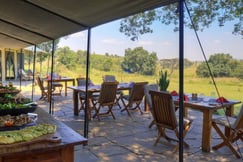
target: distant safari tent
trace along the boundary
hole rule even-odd
[[[9,80],[19,80],[20,78],[20,71],[23,70],[27,72],[30,71],[32,71],[34,61],[33,58],[34,52],[32,48],[30,47],[23,49],[22,49],[0,48],[0,74],[1,82],[5,82]],[[37,48],[36,53],[40,55],[41,53],[42,55],[43,51]],[[40,67],[41,65],[41,60],[40,62]]]

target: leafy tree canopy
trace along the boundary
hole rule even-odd
[[[239,61],[238,62],[235,58],[234,60],[231,55],[227,54],[220,53],[218,54],[211,55],[208,61],[208,64],[214,77],[227,77],[236,76],[235,73],[236,69],[238,69]],[[207,64],[205,63],[207,62],[204,62],[198,66],[196,72],[198,76],[203,77],[208,77],[210,76]]]
[[[131,49],[129,48],[125,50],[125,54],[124,59],[121,65],[123,70],[124,70],[131,73],[140,73],[146,75],[152,75],[154,74],[156,70],[156,66],[158,58],[157,59],[157,54],[153,52],[151,53],[150,53],[142,48],[144,47],[138,47],[134,49]]]
[[[55,63],[60,63],[64,65],[69,69],[74,68],[76,65],[77,67],[77,53],[73,52],[75,51],[70,50],[70,48],[68,47],[64,47],[62,48],[58,48],[56,52],[56,60],[57,62]]]
[[[179,69],[179,58],[173,58],[171,59],[163,59],[159,60],[159,64],[162,68],[163,69],[170,69],[169,74],[172,74],[173,73],[175,69]],[[184,60],[184,68],[187,68],[193,65],[193,62],[189,61],[191,60],[185,59]]]
[[[211,25],[214,21],[218,21],[219,26],[223,26],[227,22],[234,21],[234,26],[231,33],[243,36],[243,4],[242,0],[210,0],[205,1],[199,0],[186,0],[186,4],[190,13],[193,22],[197,30],[203,31],[203,30]],[[140,35],[147,33],[152,33],[153,31],[150,27],[155,20],[159,21],[164,25],[175,24],[174,31],[178,31],[178,25],[179,21],[177,9],[178,5],[177,3],[174,4],[168,5],[157,9],[148,11],[131,16],[128,17],[122,20],[120,24],[120,31],[133,40],[137,40]],[[185,26],[192,28],[192,26],[187,13],[185,15]]]
[[[52,41],[47,41],[49,42],[44,42],[36,46],[46,52],[51,53],[52,49]],[[58,46],[58,44],[60,41],[60,39],[56,39],[54,42],[54,47],[55,45],[54,50],[56,50]]]

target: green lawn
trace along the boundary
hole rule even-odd
[[[203,94],[207,96],[212,96],[217,97],[216,89],[211,78],[198,78],[195,72],[196,68],[197,67],[193,66],[184,70],[184,93],[194,93]],[[94,69],[94,68],[90,69],[90,77],[92,81],[96,84],[100,84],[102,81],[102,76],[106,74],[115,75],[117,80],[121,83],[122,82],[130,82],[147,81],[151,84],[152,83],[157,83],[158,75],[151,76],[147,76],[136,74],[131,74],[124,72],[117,67],[112,71],[106,72]],[[241,80],[234,78],[216,78],[215,81],[217,87],[219,91],[220,96],[224,96],[225,98],[242,101],[243,83]],[[67,76],[76,78],[79,77],[85,77],[86,72],[84,68],[78,68],[74,70],[67,69],[63,66],[59,66],[56,69],[57,72],[63,76]],[[179,70],[174,70],[172,74],[173,75],[169,75],[170,83],[168,90],[170,91],[174,90],[178,91],[179,87]],[[240,105],[241,104],[237,104],[235,112],[238,113]],[[41,71],[46,72],[45,68]]]

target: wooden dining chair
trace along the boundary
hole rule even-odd
[[[104,75],[103,77],[102,75],[103,82],[117,82],[116,77],[113,75]],[[123,93],[122,90],[117,90],[116,101],[115,100],[115,105],[119,106],[120,110],[122,108],[120,104],[120,101],[122,93]]]
[[[52,85],[54,89],[54,91],[53,95],[57,95],[61,96],[62,94],[63,84],[58,82],[52,82]],[[58,90],[57,92],[55,91]]]
[[[101,86],[101,88],[100,95],[97,97],[92,97],[92,100],[96,100],[98,102],[95,105],[95,115],[94,113],[93,118],[97,117],[98,119],[99,120],[100,120],[100,116],[112,116],[114,120],[115,118],[115,117],[112,111],[112,109],[115,103],[117,88],[118,82],[103,82]],[[101,108],[105,109],[103,108],[107,107],[108,108],[107,111],[103,112],[101,112]]]
[[[37,80],[37,82],[41,92],[41,98],[40,96],[39,100],[44,100],[48,98],[48,87],[46,86],[44,86],[43,81],[38,75]],[[54,92],[54,89],[53,90]]]
[[[158,136],[154,144],[156,146],[158,142],[159,142],[161,137],[164,137],[168,142],[172,141],[176,141],[178,142],[173,149],[173,152],[177,151],[179,147],[179,141],[178,143],[179,137],[178,124],[178,120],[176,116],[174,103],[172,97],[168,92],[160,91],[150,91],[151,98],[154,115],[155,123],[157,127],[158,132]],[[183,127],[184,129],[183,134],[183,138],[184,139],[190,128],[192,121],[191,119],[185,118],[184,117],[183,123]],[[168,137],[165,133],[166,129],[168,129],[174,131],[175,135],[176,135],[177,139],[173,139],[174,138]],[[189,145],[183,140],[183,144],[187,147],[189,147]]]
[[[106,82],[115,82],[116,81],[116,77],[113,75],[106,75],[102,76],[103,81]]]
[[[33,74],[29,74],[27,73],[22,69],[19,70],[20,75],[20,79],[24,81],[28,81],[33,80]]]
[[[242,142],[243,140],[243,103],[240,110],[240,111],[237,117],[237,118],[227,116],[223,116],[215,118],[213,118],[212,123],[213,128],[214,128],[220,137],[222,138],[223,142],[220,143],[212,147],[214,149],[212,150],[217,150],[222,147],[225,146],[227,146],[233,153],[237,158],[242,158],[242,154],[241,153],[237,151],[237,147],[233,145],[236,144],[237,146],[237,142],[240,138]],[[221,131],[220,126],[222,126],[225,128],[231,129],[230,130],[230,134],[231,135],[227,136]]]
[[[48,88],[46,85],[45,87],[43,81],[38,75],[37,79],[37,83],[41,91],[41,98],[40,96],[39,100],[44,100],[48,98]],[[51,91],[52,95],[61,95],[61,94],[60,90],[59,92],[55,92],[56,88],[56,87],[54,84],[53,87]]]
[[[86,96],[85,92],[79,92],[79,97],[80,105],[81,105],[79,109],[79,111],[82,110],[84,110],[85,106],[85,94]],[[80,78],[76,78],[77,84],[79,86],[86,86],[86,78],[84,77],[78,77]],[[91,80],[90,78],[88,81],[88,86],[93,85],[94,85],[94,84]],[[95,94],[92,95],[94,96],[98,96],[99,94],[97,93]]]
[[[146,101],[147,105],[145,106],[148,106],[150,111],[152,115],[152,120],[150,124],[149,123],[149,128],[151,128],[154,124],[155,126],[154,114],[152,106],[151,94],[150,96],[149,91],[153,90],[154,91],[159,91],[159,87],[158,84],[148,84],[150,85],[145,85],[144,88],[145,98],[147,102]]]
[[[121,96],[121,100],[124,106],[124,108],[120,112],[127,111],[128,115],[131,116],[130,112],[128,111],[133,111],[137,109],[139,110],[142,115],[143,113],[143,111],[142,111],[140,106],[142,101],[143,101],[144,93],[144,85],[145,85],[149,82],[136,82],[132,85],[130,93],[127,95],[123,95]]]

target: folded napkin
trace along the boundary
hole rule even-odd
[[[189,101],[189,99],[187,95],[184,95],[184,101]],[[179,98],[178,99],[179,101]]]
[[[218,97],[220,98],[216,99],[216,102],[220,103],[227,102],[229,101],[227,99],[223,97]]]
[[[189,99],[187,95],[184,95],[184,101],[189,101]]]
[[[178,96],[178,94],[175,90],[170,93],[172,96]]]

